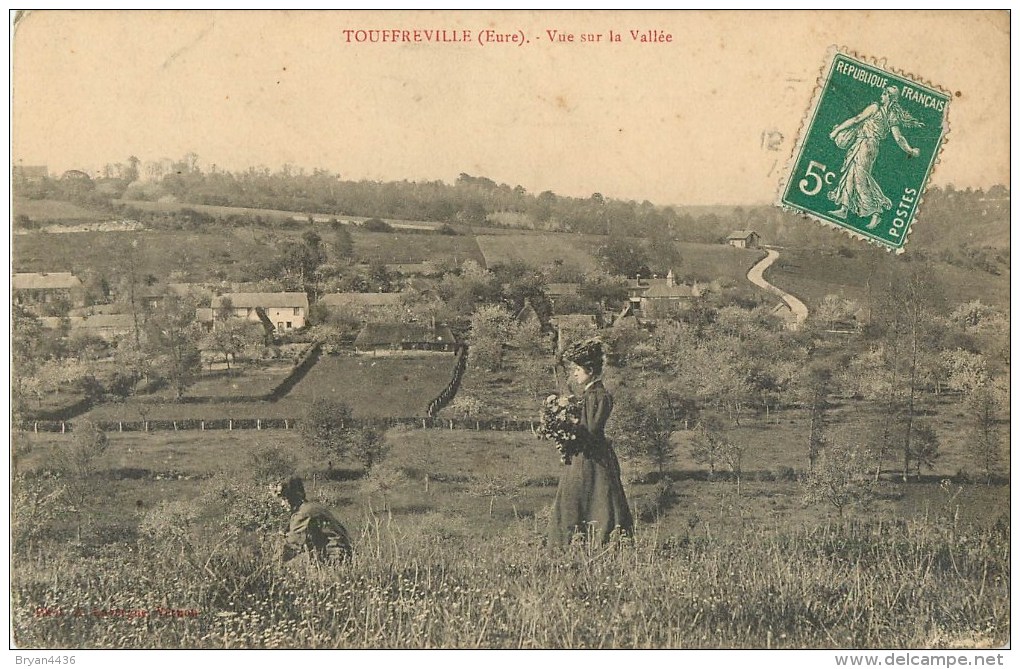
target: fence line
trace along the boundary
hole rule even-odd
[[[99,429],[108,432],[206,431],[227,430],[295,429],[299,424],[299,418],[224,418],[208,419],[109,421],[93,421]],[[478,418],[440,418],[434,417],[405,417],[352,419],[348,426],[378,429],[401,427],[428,429],[531,432],[538,426],[534,420]],[[75,423],[70,421],[24,421],[20,426],[23,431],[38,433],[73,433]]]
[[[450,382],[429,405],[427,411],[427,416],[433,417],[442,409],[449,404],[455,396],[457,392],[464,373],[466,369],[468,357],[468,348],[466,344],[461,344],[458,354],[458,359],[453,372],[452,377]]]

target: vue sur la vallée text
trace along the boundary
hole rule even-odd
[[[564,31],[559,29],[547,29],[529,38],[523,30],[505,31],[490,29],[475,31],[464,29],[341,29],[343,42],[351,44],[406,44],[410,43],[461,44],[502,44],[522,46],[533,42],[542,42],[556,44],[610,44],[614,43],[665,44],[674,43],[674,38],[671,33],[657,29],[631,29],[622,31],[610,30],[605,33]]]

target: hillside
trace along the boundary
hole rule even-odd
[[[854,253],[849,257],[830,249],[787,249],[781,249],[779,259],[766,273],[767,280],[803,300],[810,308],[818,305],[826,295],[833,294],[856,300],[862,305],[867,302],[870,278],[885,263],[898,263],[909,262],[904,258],[882,252],[874,253]],[[1010,272],[997,275],[974,269],[967,269],[935,260],[933,266],[944,287],[947,300],[952,304],[976,300],[1008,310],[1010,302]]]
[[[598,267],[594,252],[609,239],[601,235],[581,235],[568,233],[531,232],[529,233],[490,235],[479,234],[476,238],[488,265],[521,261],[539,267],[551,266],[557,261],[562,261],[563,266],[583,272],[592,271]],[[723,244],[710,244],[686,242],[673,242],[682,257],[681,264],[673,269],[681,276],[704,282],[720,279],[725,279],[738,284],[745,283],[747,270],[763,256],[763,252],[752,249],[739,249]]]
[[[94,209],[77,205],[70,202],[58,200],[36,200],[14,196],[12,203],[12,213],[13,217],[25,215],[34,222],[83,221],[103,220],[110,218],[109,214],[105,214]]]

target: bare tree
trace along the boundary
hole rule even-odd
[[[97,461],[107,449],[109,442],[106,434],[89,420],[76,423],[71,442],[60,447],[56,455],[56,461],[65,478],[64,497],[76,522],[77,541],[81,543],[83,526],[88,522],[98,496],[99,486],[95,478],[98,468]]]

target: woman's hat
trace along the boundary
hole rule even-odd
[[[597,337],[585,340],[575,342],[570,345],[563,351],[562,356],[564,360],[572,362],[582,367],[600,367],[603,361],[604,353],[602,342]]]

